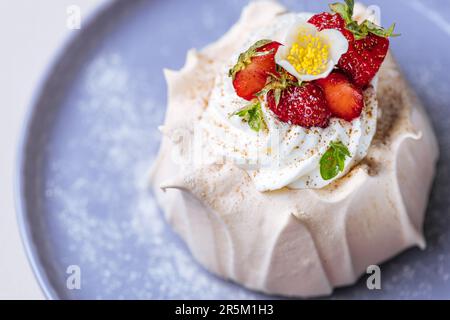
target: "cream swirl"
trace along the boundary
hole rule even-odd
[[[286,187],[296,189],[310,188],[315,189],[322,188],[349,172],[349,170],[366,156],[376,130],[377,116],[377,102],[373,88],[367,89],[364,94],[365,98],[365,107],[360,117],[350,122],[336,118],[332,118],[328,127],[324,129],[320,128],[307,129],[281,122],[263,102],[262,107],[267,129],[257,133],[251,130],[247,124],[242,122],[239,117],[229,117],[232,113],[249,103],[238,97],[235,92],[231,80],[228,76],[227,71],[234,63],[238,55],[243,49],[236,53],[218,76],[206,110],[200,122],[200,128],[204,131],[208,141],[207,146],[215,155],[231,161],[248,172],[254,182],[256,189],[261,192],[277,190]],[[325,181],[321,176],[319,161],[333,141],[340,141],[348,147],[352,157],[347,158],[345,164],[345,170],[333,179]],[[270,26],[250,35],[246,49],[250,44],[262,39],[268,39],[283,42],[283,32],[292,24],[302,20],[306,22],[311,15],[304,13],[302,14],[285,14],[270,22]]]

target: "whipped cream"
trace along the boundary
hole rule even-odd
[[[277,190],[286,187],[294,189],[318,189],[326,186],[348,173],[350,169],[366,156],[376,130],[377,116],[377,102],[374,94],[376,81],[374,81],[374,87],[365,91],[365,107],[360,117],[350,122],[336,118],[332,118],[327,128],[314,128],[308,129],[282,122],[277,117],[263,102],[262,108],[267,126],[267,130],[263,130],[258,133],[253,131],[238,117],[229,117],[232,113],[244,107],[248,102],[238,97],[228,76],[228,69],[232,67],[237,60],[238,55],[258,40],[269,39],[283,43],[285,33],[293,24],[306,21],[313,15],[308,13],[295,14],[291,13],[278,16],[265,27],[248,35],[248,41],[245,46],[235,53],[226,66],[219,73],[207,107],[200,122],[200,126],[208,140],[207,148],[211,149],[213,154],[231,161],[238,166],[246,170],[252,178],[257,190],[262,192]],[[347,146],[352,156],[345,160],[345,170],[333,179],[325,181],[320,174],[320,160],[333,141],[340,141]]]

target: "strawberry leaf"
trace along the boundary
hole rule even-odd
[[[348,8],[349,14],[351,19],[353,16],[355,1],[353,0],[345,0],[345,3]]]
[[[367,28],[368,32],[372,33],[378,36],[387,38],[390,37],[396,37],[401,35],[399,34],[394,34],[395,24],[394,22],[388,29],[386,29],[382,28],[371,22],[367,20],[365,21],[364,21],[363,25]]]
[[[344,171],[345,167],[345,161],[347,157],[352,157],[348,149],[342,142],[338,141],[339,142],[331,142],[329,148],[322,157],[320,161],[320,171],[321,175],[324,180],[330,180],[336,177],[339,173]]]
[[[346,24],[346,29],[353,33],[356,40],[361,40],[367,37],[370,33],[378,36],[387,38],[400,36],[400,34],[394,34],[395,23],[391,25],[387,30],[379,26],[368,20],[366,20],[360,24],[353,19],[354,5],[354,0],[345,0],[345,3],[335,3],[330,5],[330,9],[335,13],[340,15],[344,20]]]
[[[347,24],[352,22],[353,20],[353,11],[354,3],[350,3],[353,1],[346,1],[346,3],[334,3],[329,5],[331,10],[336,13],[340,14]]]

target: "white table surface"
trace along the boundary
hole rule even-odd
[[[24,115],[30,99],[38,81],[70,33],[80,31],[68,29],[66,25],[67,17],[67,6],[76,5],[80,7],[82,15],[82,23],[100,4],[111,0],[0,0],[0,153],[0,299],[41,299],[45,298],[38,285],[29,264],[22,245],[17,223],[14,201],[13,180],[14,168],[16,164],[16,146]]]

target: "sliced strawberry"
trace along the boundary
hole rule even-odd
[[[262,90],[265,86],[267,81],[268,75],[265,71],[261,71],[260,66],[256,63],[252,63],[243,70],[237,73],[233,81],[233,85],[238,96],[246,100],[250,101],[256,97],[255,95]]]
[[[276,74],[276,70],[275,55],[278,49],[281,44],[273,41],[263,40],[264,41],[258,42],[247,51],[240,56],[238,62],[230,72],[230,74],[233,78],[233,85],[236,91],[237,95],[249,101],[255,98],[257,93],[261,91],[265,86],[269,75]]]
[[[339,72],[335,71],[326,78],[317,80],[314,82],[321,87],[323,91],[328,104],[328,106],[333,115],[348,121],[351,121],[360,116],[364,105],[364,100],[362,90],[351,83],[347,76]]]
[[[281,95],[277,105],[277,100],[275,90],[270,91],[267,96],[267,102],[269,107],[281,121],[308,128],[313,127],[327,127],[331,116],[325,97],[321,89],[316,84],[308,83],[301,86],[291,86],[281,92]]]
[[[362,88],[367,87],[378,72],[388,52],[389,46],[389,39],[372,34],[368,34],[364,39],[355,41],[349,44],[349,49],[347,53],[343,55],[339,61],[338,66],[341,69],[351,76],[355,84]]]

